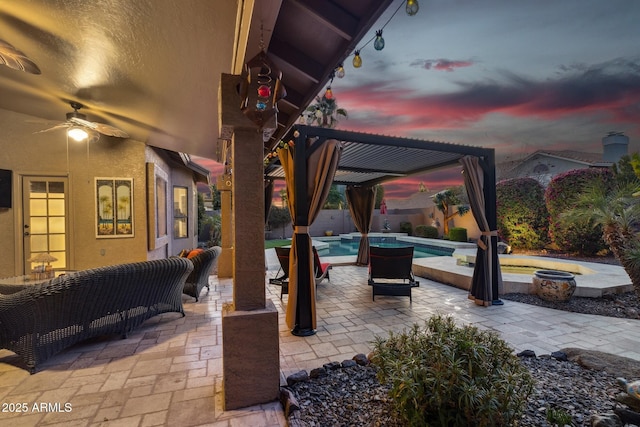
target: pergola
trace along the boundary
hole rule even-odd
[[[287,310],[287,322],[295,335],[309,335],[315,332],[315,290],[312,270],[311,245],[307,227],[313,222],[317,202],[325,197],[331,183],[347,185],[348,191],[358,189],[364,194],[370,193],[376,184],[459,164],[463,167],[464,180],[474,216],[481,232],[470,294],[470,298],[483,305],[499,304],[498,291],[501,278],[497,255],[495,164],[495,149],[324,128],[296,124],[282,141],[293,143],[279,150],[279,159],[268,164],[265,169],[265,180],[285,179],[287,183],[288,200],[294,226],[290,272],[289,299]],[[364,229],[361,247],[368,249],[367,229]],[[366,204],[372,210],[372,203],[370,195]]]

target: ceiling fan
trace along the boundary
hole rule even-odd
[[[39,132],[46,132],[66,127],[69,128],[68,135],[73,138],[80,141],[86,139],[88,134],[87,129],[98,132],[100,134],[121,138],[129,138],[129,135],[125,132],[115,127],[106,124],[88,121],[85,115],[77,111],[84,107],[82,104],[71,100],[70,105],[74,111],[66,114],[67,121],[59,124],[48,129]],[[73,132],[77,130],[77,134]],[[80,134],[84,131],[84,135]]]

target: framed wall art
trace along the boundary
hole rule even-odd
[[[95,178],[96,212],[96,238],[113,238],[134,237],[133,206],[133,178]]]

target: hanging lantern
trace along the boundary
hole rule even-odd
[[[242,101],[241,109],[246,116],[259,127],[263,134],[263,138],[266,142],[277,128],[277,102],[286,96],[286,92],[281,82],[282,72],[273,64],[264,51],[262,51],[246,63],[242,74],[243,78],[239,90]]]
[[[343,78],[345,75],[345,70],[343,64],[339,64],[335,71],[335,73],[336,77],[341,78]]]
[[[376,30],[376,34],[374,42],[374,46],[375,50],[380,51],[385,47],[385,42],[382,36],[382,30],[378,30],[377,32]]]
[[[417,0],[407,0],[406,9],[406,11],[407,15],[412,16],[416,15],[419,9],[419,5]]]
[[[362,60],[360,56],[360,51],[358,50],[356,50],[354,54],[353,64],[354,68],[360,68],[362,65]]]
[[[331,87],[329,85],[326,90],[324,94],[324,98],[328,99],[329,100],[333,99],[333,95]]]

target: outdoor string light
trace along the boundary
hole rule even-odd
[[[407,0],[406,7],[406,11],[407,15],[412,16],[416,15],[419,9],[419,5],[417,0]]]
[[[374,46],[375,50],[379,51],[383,49],[385,45],[385,43],[384,39],[382,35],[383,30],[378,30],[377,32],[376,30],[376,35],[374,43]]]

